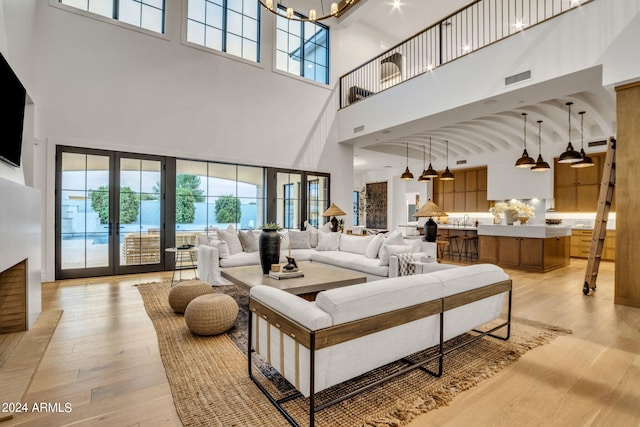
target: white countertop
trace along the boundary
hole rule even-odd
[[[478,226],[478,235],[501,236],[537,238],[544,238],[564,236],[570,236],[572,231],[571,227],[567,225],[523,225],[519,226],[507,225],[481,225]]]
[[[473,231],[478,230],[478,228],[474,226],[466,225],[468,226],[457,226],[454,224],[438,224],[438,228],[440,229],[459,230],[464,231],[475,230]]]

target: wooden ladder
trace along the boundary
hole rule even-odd
[[[606,153],[596,213],[596,218],[593,232],[583,288],[583,294],[588,295],[590,290],[596,291],[596,281],[603,250],[606,233],[608,217],[610,210],[615,187],[616,178],[615,167],[615,156],[616,141],[612,136],[608,142],[608,148]]]

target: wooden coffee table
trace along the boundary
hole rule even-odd
[[[275,279],[263,274],[260,265],[247,266],[226,268],[221,270],[222,277],[247,290],[258,285],[265,285],[287,291],[296,295],[309,294],[313,294],[321,291],[356,284],[367,282],[366,276],[356,272],[335,268],[318,263],[308,262],[299,262],[298,267],[304,273],[304,277],[284,279]]]

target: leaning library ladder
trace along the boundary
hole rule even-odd
[[[588,295],[590,290],[596,291],[596,281],[603,250],[606,234],[608,217],[610,210],[615,187],[616,176],[615,169],[615,156],[616,141],[612,136],[608,142],[608,148],[606,154],[598,200],[594,227],[583,288],[583,294]]]

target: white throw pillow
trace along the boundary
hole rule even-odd
[[[290,243],[290,239],[288,230],[279,233],[281,237],[281,239],[280,246],[281,250],[288,250]]]
[[[197,238],[197,244],[198,246],[203,245],[213,246],[211,242],[218,241],[217,236],[211,235],[198,235]]]
[[[386,235],[385,236],[385,244],[394,245],[400,244],[404,244],[405,243],[401,232],[399,231],[395,231]]]
[[[315,248],[317,246],[318,242],[318,229],[316,228],[307,221],[304,222],[305,230],[309,232],[309,236],[310,244],[311,248]]]
[[[258,241],[255,234],[251,231],[244,231],[240,230],[239,233],[239,238],[243,248],[244,252],[250,253],[258,251]]]
[[[378,257],[379,250],[384,241],[384,235],[380,234],[377,234],[370,240],[366,249],[365,254],[368,258],[374,259]]]
[[[319,228],[319,231],[324,232],[326,233],[331,232],[331,226],[332,226],[330,222],[327,222]]]
[[[369,243],[375,236],[356,236],[347,234],[343,234],[340,239],[339,251],[341,251],[365,255]]]
[[[233,231],[230,231],[229,228],[226,230],[217,230],[218,239],[226,242],[228,246],[229,254],[232,255],[243,252],[243,248],[240,240],[235,230],[232,226],[230,226]]]
[[[401,253],[412,253],[413,251],[412,245],[388,245],[384,244],[381,248],[379,254],[380,261],[378,265],[383,266],[389,265],[389,257],[396,254]]]
[[[327,233],[321,232],[318,235],[318,240],[317,251],[337,251],[339,248],[341,233],[335,233],[331,232]]]
[[[292,249],[307,249],[311,248],[310,241],[310,231],[305,231],[289,230],[288,233]]]
[[[209,246],[216,247],[218,250],[218,257],[221,259],[229,258],[230,254],[228,245],[225,241],[216,239],[212,241],[211,241],[209,245]]]

